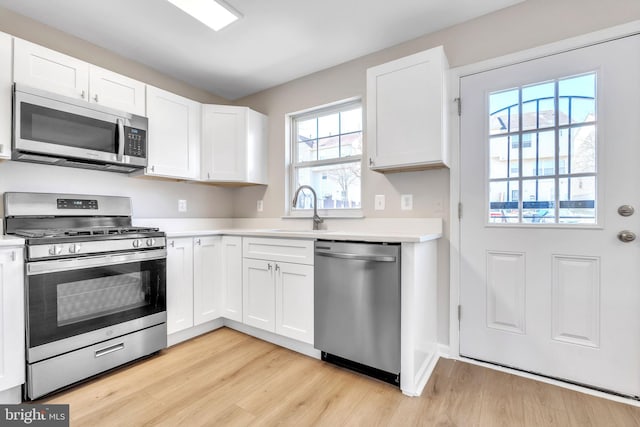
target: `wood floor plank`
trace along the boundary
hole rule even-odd
[[[405,397],[396,387],[285,349],[227,328],[223,328],[165,350],[161,354],[120,369],[37,403],[69,403],[72,427],[97,426],[272,426],[456,426],[640,426],[640,408],[591,396],[537,381],[454,360],[440,359],[420,398]]]

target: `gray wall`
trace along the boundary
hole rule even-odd
[[[285,201],[285,114],[352,97],[362,97],[366,105],[366,68],[443,44],[451,67],[461,66],[538,46],[620,24],[640,19],[640,2],[636,0],[528,0],[511,7],[476,19],[328,69],[236,101],[239,105],[247,105],[269,116],[269,183],[269,187],[249,187],[236,190],[234,194],[234,215],[238,217],[276,217],[284,214]],[[438,340],[442,343],[449,343],[449,169],[383,174],[363,169],[362,177],[363,193],[363,209],[365,217],[442,217],[444,221],[444,237],[438,244]],[[414,210],[400,211],[400,195],[408,193],[414,195]],[[375,194],[386,194],[386,209],[382,212],[373,210]],[[259,198],[264,200],[264,212],[256,213],[256,202]]]
[[[449,28],[290,82],[236,101],[237,105],[247,105],[269,116],[269,188],[249,187],[237,190],[234,196],[234,212],[237,217],[274,217],[283,215],[286,201],[284,192],[285,162],[285,114],[353,97],[361,97],[366,104],[366,68],[443,44],[451,67],[465,65],[635,20],[640,18],[640,2],[636,0],[528,0],[516,5]],[[448,216],[449,180],[448,170],[434,170],[419,172],[382,174],[363,168],[362,181],[364,214],[368,217],[401,217]],[[414,194],[414,211],[400,211],[400,194]],[[375,194],[386,194],[386,207],[385,211],[375,211],[373,203]],[[264,199],[264,212],[256,212],[256,201]]]
[[[119,195],[132,196],[135,216],[144,218],[199,217],[231,217],[233,213],[233,190],[209,185],[145,178],[135,178],[113,173],[4,161],[0,161],[0,194],[9,191],[32,191]],[[0,7],[0,31],[19,37],[144,82],[201,102],[227,104],[227,100],[190,86],[143,65],[124,58],[97,46]],[[177,209],[178,199],[187,199],[188,208],[187,213],[179,213]],[[0,214],[4,211],[0,200]],[[7,144],[11,141],[1,141]]]

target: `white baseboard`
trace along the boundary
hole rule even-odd
[[[220,328],[224,326],[225,319],[219,318],[212,321],[204,323],[188,329],[171,334],[167,336],[167,346],[170,347],[174,345],[182,342],[196,337],[203,334]]]
[[[12,388],[6,390],[0,391],[0,404],[20,404],[22,401],[22,385],[19,385]]]
[[[320,351],[315,349],[312,344],[305,343],[292,339],[267,331],[252,327],[236,321],[228,319],[224,319],[224,325],[230,328],[274,344],[306,355],[313,358],[320,359]]]

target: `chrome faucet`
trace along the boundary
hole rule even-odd
[[[311,186],[307,185],[301,185],[295,192],[292,204],[293,207],[296,207],[298,199],[299,194],[303,188],[307,188],[312,192],[314,201],[313,230],[319,230],[319,224],[323,222],[323,219],[318,216],[317,209],[317,196],[315,190]]]

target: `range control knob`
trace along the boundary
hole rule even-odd
[[[150,238],[146,240],[146,245],[149,246],[153,246],[155,243],[155,239],[151,238]]]
[[[68,249],[70,254],[71,253],[74,254],[79,253],[81,249],[81,245],[76,243],[73,244],[71,244]]]
[[[140,239],[137,239],[133,240],[133,247],[135,248],[139,248],[141,246],[142,242]]]
[[[61,254],[63,249],[62,246],[54,245],[52,245],[49,249],[49,254],[53,256],[55,255],[59,255]]]

